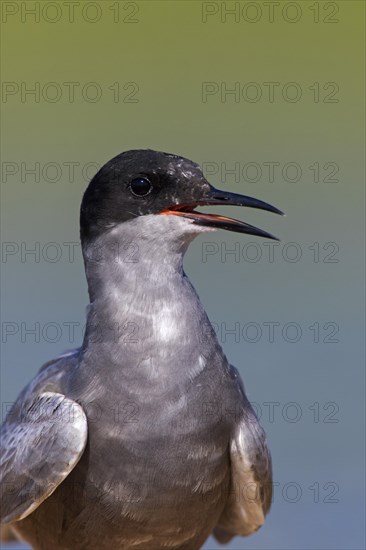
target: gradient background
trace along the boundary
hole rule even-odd
[[[199,293],[231,362],[240,369],[251,401],[255,402],[268,436],[273,457],[276,488],[272,510],[263,529],[249,539],[234,538],[229,549],[364,549],[364,364],[363,279],[364,221],[363,192],[364,170],[364,2],[347,0],[333,3],[299,1],[294,8],[282,1],[275,9],[272,23],[265,2],[239,3],[241,15],[226,15],[219,2],[204,6],[199,2],[98,2],[96,8],[81,1],[72,23],[63,2],[58,2],[60,14],[51,6],[36,20],[15,2],[2,2],[2,77],[6,91],[54,82],[63,90],[58,102],[46,98],[5,93],[2,97],[2,233],[3,253],[1,398],[3,413],[44,361],[81,342],[87,296],[80,248],[71,262],[64,242],[78,242],[78,209],[88,179],[81,169],[89,162],[101,164],[125,149],[147,147],[181,154],[217,171],[208,178],[217,186],[262,198],[287,212],[284,219],[265,213],[232,209],[231,214],[270,230],[282,239],[271,262],[266,245],[258,239],[222,232],[196,239],[186,256],[185,267]],[[202,101],[202,82],[212,82],[232,88],[234,83],[257,82],[264,94],[256,103],[215,94]],[[248,178],[222,174],[220,164],[245,166],[250,161],[262,167],[262,177],[254,183],[252,171]],[[280,171],[287,162],[297,162],[303,174],[298,182],[287,182]],[[99,102],[86,101],[79,90],[89,82],[96,82],[103,92]],[[296,82],[303,94],[298,102],[285,101],[280,91],[287,82]],[[217,253],[202,260],[207,241],[226,251],[238,246],[242,257]],[[249,330],[246,338],[223,334],[237,323],[239,330],[261,326],[262,336],[254,343],[255,334]],[[322,89],[327,82],[338,83],[337,102],[323,102],[330,89]],[[302,333],[297,343],[292,331],[281,335],[285,323],[297,323]],[[122,100],[133,88],[122,89],[130,81],[139,87],[132,104]],[[263,162],[280,162],[273,183]],[[29,168],[39,162],[41,173],[38,183],[21,165]],[[336,181],[324,181],[330,162],[337,164]],[[23,247],[40,247],[40,258],[16,252]],[[280,82],[272,102],[263,82]],[[64,82],[77,82],[74,101],[70,102]],[[120,82],[121,100],[115,103],[109,85]],[[270,343],[265,322],[280,322]],[[297,261],[285,261],[297,251],[287,243],[295,242],[302,255]],[[63,323],[77,322],[74,342]],[[319,81],[320,97],[316,103],[310,86]],[[320,167],[319,183],[309,167],[317,161]],[[39,323],[40,337],[24,332]],[[111,8],[119,4],[119,21],[114,23]],[[64,163],[77,162],[73,179]],[[327,342],[333,326],[340,327],[332,343]],[[202,12],[206,8],[215,12],[203,23]],[[319,323],[319,343],[314,337],[313,323]],[[219,546],[210,538],[204,548],[212,550]],[[56,249],[54,243],[62,256],[52,262]],[[274,408],[274,418],[269,415],[270,402]],[[35,2],[25,2],[30,10]],[[248,261],[259,253],[258,261]]]

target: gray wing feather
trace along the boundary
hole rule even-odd
[[[270,509],[272,497],[272,469],[270,453],[266,443],[266,436],[245,394],[243,385],[238,372],[233,368],[232,374],[239,384],[243,407],[243,415],[237,426],[232,438],[230,446],[231,476],[231,489],[226,506],[214,532],[215,537],[222,543],[229,542],[232,537],[236,535],[247,536],[259,529],[264,522],[265,516]]]
[[[0,517],[1,523],[13,522],[24,518],[34,511],[57,487],[67,476],[78,462],[85,448],[87,437],[87,419],[80,405],[60,393],[44,392],[27,403],[21,411],[16,410],[16,414],[11,413],[1,428],[0,476],[1,498]]]

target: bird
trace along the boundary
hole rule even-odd
[[[36,550],[198,550],[212,533],[220,543],[226,543],[236,536],[248,536],[261,528],[272,502],[272,466],[266,436],[247,397],[239,372],[227,359],[198,296],[183,268],[183,257],[194,237],[220,229],[273,239],[273,235],[240,220],[195,210],[204,206],[227,205],[254,208],[282,214],[278,209],[258,199],[217,189],[207,181],[198,163],[174,154],[146,149],[124,151],[102,166],[84,191],[80,212],[80,236],[89,296],[85,334],[80,348],[66,352],[42,366],[35,378],[23,389],[1,427],[1,522]]]

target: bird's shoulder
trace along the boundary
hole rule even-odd
[[[30,382],[26,385],[17,398],[9,412],[9,415],[14,416],[19,408],[26,406],[27,402],[43,392],[48,391],[63,393],[64,389],[64,381],[69,371],[73,369],[79,360],[80,352],[80,348],[68,351],[44,363],[39,369],[37,373]]]

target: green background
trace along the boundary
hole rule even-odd
[[[364,2],[350,1],[281,3],[269,7],[267,2],[226,2],[226,9],[240,9],[235,15],[226,14],[221,2],[79,2],[72,21],[63,1],[55,7],[48,2],[2,2],[2,239],[2,413],[44,361],[81,342],[87,296],[80,249],[75,249],[75,261],[70,261],[65,243],[78,241],[78,209],[87,181],[85,164],[101,164],[125,149],[149,147],[179,154],[197,161],[213,173],[209,178],[214,185],[263,199],[286,211],[286,219],[255,211],[230,210],[230,214],[271,231],[282,239],[271,262],[267,246],[259,239],[221,232],[196,239],[186,256],[185,267],[199,293],[231,362],[241,370],[250,400],[256,402],[273,454],[276,487],[273,507],[264,527],[250,539],[234,539],[228,549],[364,549],[364,324],[363,320],[364,240]],[[237,163],[242,173],[240,178],[223,172],[222,165],[231,168]],[[295,182],[293,167],[281,172],[290,163],[298,163],[302,176]],[[218,92],[203,98],[202,89],[206,81]],[[268,179],[268,162],[276,162],[275,182]],[[40,257],[21,254],[21,249],[39,247]],[[239,97],[219,93],[236,85],[241,89]],[[76,82],[74,102],[70,100],[66,82]],[[39,339],[24,331],[38,324],[41,333]],[[276,82],[274,99],[269,101],[267,82]],[[216,243],[215,254],[204,258],[207,243]],[[73,342],[64,323],[77,323]],[[295,86],[285,87],[291,81],[301,93],[299,101],[291,101]],[[268,336],[268,322],[276,322],[273,343]],[[24,90],[39,86],[39,97],[24,94]],[[25,171],[39,162],[39,177]],[[38,4],[39,17],[25,12]],[[240,257],[222,254],[231,249],[239,250]],[[218,548],[213,539],[208,539],[205,549]],[[250,101],[256,89],[263,93],[257,101]],[[120,97],[108,88],[119,83]],[[102,91],[100,99],[92,102],[94,90]],[[73,176],[68,175],[70,163],[77,163]],[[224,333],[236,326],[240,336]],[[314,164],[319,163],[319,178],[314,177]],[[319,83],[319,98],[314,97],[315,82]],[[254,182],[258,165],[263,174]],[[213,11],[203,22],[205,10]],[[53,101],[54,93],[61,90],[60,97]],[[335,166],[336,175],[327,178]],[[275,416],[269,416],[270,402]],[[89,176],[96,171],[89,165]]]

